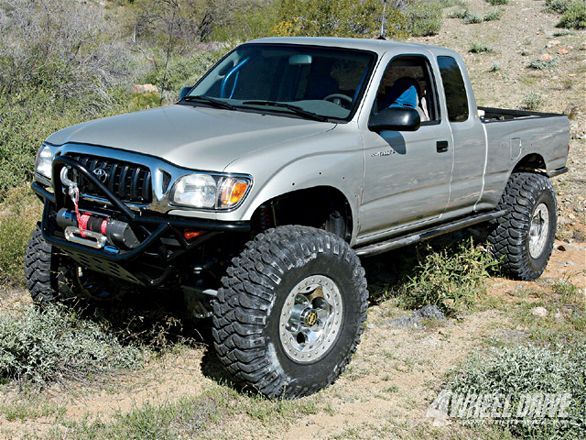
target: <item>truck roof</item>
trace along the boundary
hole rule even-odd
[[[445,54],[447,53],[457,55],[455,51],[445,48],[437,46],[392,40],[385,40],[361,38],[314,37],[268,37],[250,41],[250,43],[295,44],[336,47],[371,51],[381,55],[387,51],[400,49],[406,51],[411,51],[416,50],[426,52],[435,55]]]

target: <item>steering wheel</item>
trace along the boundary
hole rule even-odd
[[[339,93],[335,93],[329,95],[324,98],[323,99],[345,108],[349,108],[352,106],[353,100],[352,98],[346,95]],[[343,105],[342,103],[343,102],[347,105]]]

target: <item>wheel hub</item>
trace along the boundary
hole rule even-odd
[[[334,344],[341,328],[343,313],[343,305],[340,290],[334,281],[324,275],[314,275],[304,279],[293,288],[287,297],[280,316],[279,327],[279,335],[282,346],[288,357],[299,363],[311,363],[323,358]]]
[[[540,203],[535,209],[532,216],[529,233],[529,252],[532,258],[536,259],[540,257],[544,250],[548,239],[550,225],[549,212],[548,208],[544,203]]]

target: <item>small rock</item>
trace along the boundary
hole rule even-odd
[[[136,94],[155,93],[159,93],[159,90],[157,86],[152,84],[136,84],[132,86],[132,93]]]
[[[446,319],[445,315],[438,306],[434,305],[427,305],[419,309],[414,312],[414,317],[420,317],[426,319],[444,320]]]
[[[552,40],[546,44],[546,48],[551,48],[559,45],[562,43],[558,40]]]
[[[393,319],[388,322],[389,325],[396,328],[406,328],[417,327],[418,321],[418,320],[412,317],[406,316],[402,317],[401,317]]]
[[[558,47],[557,53],[561,55],[565,55],[569,53],[570,52],[568,48],[564,47],[560,47],[559,49]]]
[[[555,320],[559,321],[563,320],[563,315],[560,310],[557,310],[554,316]]]
[[[553,60],[553,56],[547,53],[544,53],[544,54],[540,56],[540,60],[544,62],[549,62]]]
[[[548,314],[548,312],[546,308],[542,307],[536,307],[531,310],[531,314],[535,316],[543,318],[547,316]]]
[[[567,250],[565,246],[564,245],[560,245],[556,248],[560,251],[565,252]]]

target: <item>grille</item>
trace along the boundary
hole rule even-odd
[[[152,199],[151,173],[148,167],[132,163],[114,160],[107,158],[93,156],[74,154],[68,154],[68,157],[77,161],[91,173],[99,169],[105,170],[101,177],[97,176],[100,180],[108,189],[122,200],[126,202],[137,203],[150,203]],[[79,186],[81,193],[98,197],[105,197],[98,189],[86,179],[76,174],[73,179]]]

